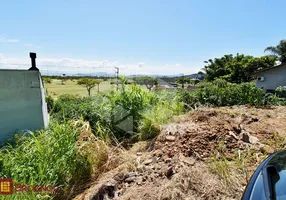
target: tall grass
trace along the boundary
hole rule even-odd
[[[80,184],[84,180],[88,180],[91,176],[93,172],[92,165],[93,164],[85,154],[81,154],[77,144],[78,137],[81,130],[69,124],[63,124],[53,121],[48,129],[35,133],[30,132],[24,136],[20,135],[16,136],[14,145],[7,145],[2,148],[0,152],[0,177],[5,177],[12,178],[15,183],[30,185],[55,185],[61,188],[61,195],[66,195],[70,193],[70,186],[74,184]],[[21,198],[21,194],[17,194],[14,199]],[[30,194],[31,199],[37,195],[41,194]],[[45,194],[51,199],[53,195]]]
[[[157,99],[158,103],[156,104],[145,112],[144,112],[142,121],[140,123],[139,128],[140,132],[139,137],[142,140],[151,139],[155,137],[159,134],[160,130],[160,125],[163,124],[167,123],[173,116],[181,114],[183,111],[183,103],[180,102],[176,93],[161,92],[160,94],[160,98]]]
[[[90,97],[78,97],[67,95],[62,96],[57,100],[51,113],[58,120],[63,122],[72,119],[82,119],[89,122],[95,135],[105,139],[112,137],[116,137],[117,140],[124,140],[130,138],[139,138],[136,136],[140,135],[139,139],[152,137],[151,135],[155,136],[157,131],[153,131],[151,129],[160,124],[165,123],[174,115],[180,114],[182,111],[182,104],[179,100],[177,93],[169,92],[152,92],[145,90],[140,87],[135,85],[132,85],[126,89],[123,85],[121,92],[110,92]],[[148,135],[150,132],[150,136],[141,136],[145,134]],[[147,128],[151,124],[150,130]]]

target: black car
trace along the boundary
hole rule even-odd
[[[286,200],[286,150],[283,150],[272,154],[261,163],[256,170],[250,180],[245,190],[242,199],[243,200]]]

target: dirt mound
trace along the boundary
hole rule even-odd
[[[187,157],[192,156],[202,160],[211,156],[218,147],[218,145],[224,145],[227,152],[232,152],[238,149],[242,150],[250,146],[250,145],[242,140],[242,133],[246,132],[245,127],[250,124],[259,122],[258,118],[246,115],[245,114],[240,116],[234,117],[225,112],[212,110],[200,110],[190,114],[187,118],[188,120],[182,123],[175,123],[164,126],[158,139],[155,144],[155,149],[161,150],[163,154],[172,157],[180,153]]]
[[[236,107],[215,109],[209,108],[200,109],[192,112],[187,115],[179,117],[169,124],[161,127],[161,133],[152,145],[144,143],[135,144],[133,148],[120,155],[116,167],[105,174],[95,182],[93,186],[75,199],[158,199],[162,200],[177,199],[240,199],[245,186],[251,175],[258,164],[271,152],[285,146],[282,136],[285,136],[285,130],[281,128],[286,125],[285,107],[275,107],[270,109],[266,109],[247,107]]]

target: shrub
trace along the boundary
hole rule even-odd
[[[268,93],[264,96],[264,105],[268,105],[281,106],[285,106],[286,104],[286,100],[285,98],[281,98],[278,96],[274,94]]]
[[[139,138],[142,140],[152,139],[158,135],[160,131],[160,125],[163,124],[167,123],[173,116],[182,113],[183,109],[183,104],[175,100],[170,102],[166,101],[162,101],[144,113],[143,118],[143,119],[140,123],[139,127],[140,131]]]
[[[275,93],[280,97],[286,97],[286,86],[280,86],[276,88]]]
[[[52,84],[50,83],[52,83],[52,79],[48,77],[43,77],[42,79],[44,83]]]
[[[33,185],[56,185],[62,188],[62,195],[69,193],[70,189],[69,187],[76,183],[78,184],[91,177],[93,171],[92,164],[93,164],[85,154],[81,154],[79,149],[76,144],[80,132],[79,128],[72,127],[72,125],[59,123],[52,121],[49,128],[47,130],[43,130],[37,133],[27,133],[25,137],[21,134],[16,136],[14,145],[8,145],[3,147],[0,152],[0,177],[7,177],[12,178],[15,183]]]
[[[89,122],[95,135],[108,140],[113,136],[120,140],[136,137],[141,131],[142,123],[149,114],[147,114],[159,108],[164,110],[167,105],[171,107],[172,114],[178,114],[182,112],[182,105],[176,95],[176,93],[166,92],[149,92],[141,87],[134,85],[128,87],[122,86],[122,90],[120,93],[114,92],[110,92],[103,94],[99,94],[92,97],[77,97],[69,95],[60,96],[56,102],[51,115],[62,122],[71,119],[82,119]],[[168,117],[169,118],[173,117],[169,112]],[[157,113],[160,113],[158,109]]]
[[[264,103],[263,97],[264,93],[261,89],[257,88],[253,83],[246,83],[238,84],[230,83],[226,81],[218,79],[212,82],[207,82],[201,85],[203,86],[192,93],[185,92],[180,95],[183,102],[188,106],[192,107],[196,104],[210,104],[216,106],[228,106],[237,105],[250,104],[256,106],[263,105]]]
[[[45,100],[46,100],[48,112],[49,112],[53,109],[54,105],[54,99],[50,96],[46,96]]]

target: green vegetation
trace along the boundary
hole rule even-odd
[[[79,154],[79,150],[76,145],[77,139],[81,131],[80,128],[73,126],[70,123],[60,124],[58,122],[52,121],[49,128],[36,133],[29,132],[24,135],[22,134],[17,135],[14,144],[5,146],[0,153],[0,177],[11,177],[15,183],[31,185],[58,185],[61,189],[61,195],[66,195],[70,192],[70,188],[73,184],[82,182],[82,180],[91,176],[92,172],[92,163],[88,161],[87,157],[82,156]],[[30,196],[36,195],[35,193]]]
[[[176,81],[177,83],[182,85],[182,88],[184,88],[184,84],[186,83],[190,84],[191,82],[190,78],[186,78],[180,77],[182,78],[178,78]]]
[[[57,98],[62,95],[67,94],[75,95],[83,97],[88,95],[86,88],[79,85],[77,83],[76,79],[69,80],[65,81],[64,85],[61,84],[61,80],[57,79],[52,79],[52,83],[50,84],[45,84],[45,89],[47,90],[46,95],[48,95],[56,99]],[[100,83],[99,91],[102,92],[107,92],[113,90],[115,90],[116,86],[110,84],[110,81],[104,81]],[[98,88],[92,88],[91,90],[91,94],[96,94],[98,90]]]
[[[270,52],[276,56],[278,56],[280,62],[284,63],[285,61],[286,63],[286,40],[281,40],[277,46],[270,46],[265,49],[265,53],[266,51]]]
[[[101,82],[101,80],[86,78],[81,78],[83,79],[79,79],[77,82],[78,85],[83,85],[85,88],[86,86],[86,88],[88,92],[88,96],[92,95],[91,94],[91,89],[95,87],[97,84],[98,88],[98,93],[99,91],[99,85]]]
[[[142,139],[150,139],[156,136],[159,132],[158,125],[165,123],[175,115],[182,113],[182,104],[175,93],[165,92],[149,92],[141,87],[136,85],[126,88],[123,83],[121,92],[98,93],[100,94],[90,97],[79,97],[72,95],[65,95],[61,96],[54,102],[48,97],[51,113],[52,121],[48,129],[33,133],[18,134],[15,138],[15,142],[3,147],[0,154],[0,177],[10,177],[17,183],[32,185],[55,185],[61,188],[61,193],[56,196],[58,198],[63,198],[74,193],[72,189],[74,184],[80,185],[84,181],[99,174],[108,157],[105,142],[122,141],[130,140],[126,144]],[[31,193],[27,194],[29,199],[37,198],[42,199],[46,197],[50,199],[55,194],[43,194],[43,196]],[[80,141],[81,135],[86,133],[87,129],[92,142],[90,143]],[[19,198],[23,194],[19,194],[14,198]],[[126,127],[122,126],[121,121]]]
[[[186,91],[182,91],[180,95],[181,101],[185,103],[185,108],[188,109],[201,105],[227,106],[248,104],[257,106],[260,105],[264,105],[264,101],[263,97],[264,93],[263,90],[259,89],[252,83],[248,83],[238,84],[230,83],[224,80],[217,80],[212,82],[207,82],[201,85],[201,87],[195,91],[191,92]]]
[[[217,79],[215,78],[220,78],[230,82],[237,83],[248,82],[252,80],[252,74],[256,71],[274,66],[277,59],[277,57],[273,56],[264,56],[257,58],[250,56],[246,56],[242,54],[238,54],[234,56],[231,54],[222,56],[221,58],[215,58],[214,60],[210,59],[204,62],[208,64],[202,69],[205,71],[205,77],[207,81],[211,81]]]
[[[153,77],[147,76],[140,76],[142,77],[138,77],[134,78],[134,80],[136,83],[137,84],[141,85],[145,85],[147,89],[151,90],[152,87],[156,85],[158,85],[158,79]]]
[[[48,77],[43,77],[43,82],[46,83],[51,84],[52,83],[52,79]]]
[[[147,120],[150,116],[150,114],[157,114],[156,123],[161,122],[167,122],[163,119],[171,117],[170,113],[179,114],[182,109],[182,103],[180,103],[176,93],[173,94],[167,91],[158,93],[153,92],[149,92],[138,86],[132,85],[126,89],[123,83],[121,93],[112,92],[100,94],[92,97],[77,97],[70,95],[65,95],[58,98],[51,112],[52,116],[58,120],[63,122],[70,119],[82,119],[89,122],[95,135],[104,138],[109,138],[114,135],[118,140],[129,138],[133,138],[145,133],[147,134],[145,128],[142,133],[140,127],[146,127],[145,123],[151,123]],[[121,122],[126,122],[125,127],[129,128],[127,132],[125,128],[120,127]],[[161,112],[160,111],[163,107],[166,111]],[[145,139],[150,137],[141,136]],[[130,123],[131,123],[131,127],[129,127]]]
[[[251,74],[257,70],[272,67],[278,58],[274,56],[263,56],[259,58],[237,54],[236,56],[226,55],[221,58],[211,59],[205,63],[209,64],[204,67],[207,82],[201,82],[195,91],[187,91],[182,88],[175,91],[150,91],[153,86],[158,84],[158,79],[150,77],[137,77],[133,79],[134,83],[124,77],[120,77],[119,91],[115,91],[114,81],[101,80],[88,77],[80,78],[76,81],[71,77],[43,77],[48,95],[46,100],[51,117],[51,123],[47,129],[36,132],[19,133],[13,142],[2,147],[0,153],[0,177],[10,177],[16,183],[32,185],[57,185],[60,189],[60,194],[38,194],[34,193],[14,194],[13,199],[67,199],[78,193],[73,186],[84,185],[84,181],[97,177],[102,171],[108,159],[108,145],[119,144],[128,147],[135,142],[141,140],[151,140],[159,134],[161,125],[167,123],[175,116],[179,115],[199,106],[227,106],[248,104],[253,106],[276,105],[286,105],[285,99],[281,98],[285,92],[285,87],[276,88],[276,94],[264,94],[263,90],[256,87],[251,81]],[[227,161],[227,157],[219,150],[215,156],[210,160],[211,168],[224,179],[228,179],[230,166]],[[232,161],[245,173],[246,180],[248,176],[245,166],[249,160],[246,158],[254,155],[240,155]],[[285,40],[276,47],[268,47],[266,51],[271,51],[279,56],[280,61],[285,61]],[[179,84],[190,83],[194,85],[198,84],[198,80],[180,78],[176,80]],[[278,137],[273,139],[271,146],[278,145],[277,149],[284,144]],[[97,93],[91,94],[95,89],[97,84]],[[174,77],[168,80],[175,81]]]
[[[237,83],[248,82],[252,80],[252,75],[254,72],[272,67],[275,65],[277,60],[278,60],[282,63],[286,62],[286,40],[281,40],[277,46],[271,46],[266,48],[264,52],[271,52],[273,55],[259,57],[247,56],[243,54],[238,53],[235,57],[231,54],[225,55],[220,58],[210,59],[204,63],[208,64],[202,69],[205,73],[205,77],[207,81],[212,81],[218,78],[223,79],[230,82]]]

